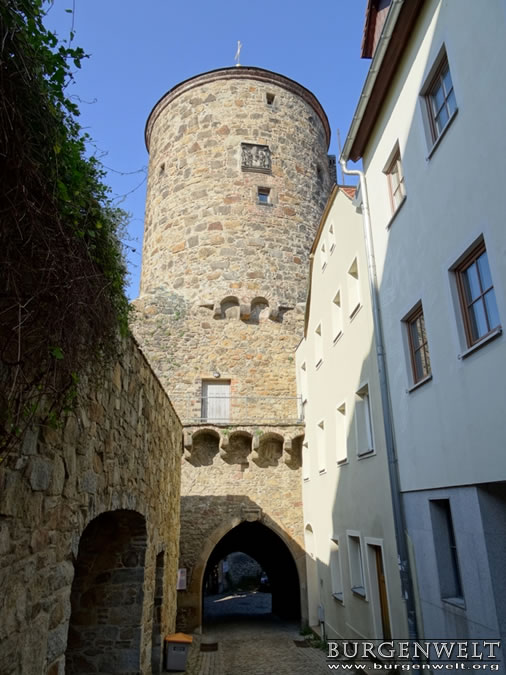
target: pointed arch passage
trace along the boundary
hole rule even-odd
[[[205,587],[208,577],[216,565],[228,555],[235,552],[243,552],[255,560],[267,574],[272,595],[272,613],[285,619],[296,620],[300,619],[301,610],[300,603],[300,588],[298,571],[293,557],[288,547],[274,531],[259,521],[251,522],[244,521],[225,534],[215,547],[208,559],[203,579],[202,589]]]
[[[90,673],[111,674],[119,673],[123,675],[140,672],[142,611],[144,595],[144,569],[147,538],[145,519],[137,511],[119,510],[100,515],[85,528],[80,541],[71,593],[71,611],[66,658],[66,674],[71,675],[82,675]]]

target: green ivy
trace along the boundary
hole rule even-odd
[[[67,96],[67,88],[86,55],[82,48],[72,46],[74,34],[64,44],[42,23],[50,4],[41,0],[0,0],[0,149],[5,166],[2,190],[0,229],[0,263],[3,270],[6,291],[0,297],[0,449],[10,446],[28,424],[41,417],[52,424],[75,402],[79,375],[92,361],[108,359],[117,354],[119,334],[127,334],[129,307],[125,292],[127,272],[121,241],[127,217],[124,211],[115,207],[104,179],[106,173],[96,158],[87,156],[86,149],[89,138],[78,123],[79,107]]]

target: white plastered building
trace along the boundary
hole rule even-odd
[[[506,3],[502,0],[479,2],[468,0],[392,0],[387,14],[370,14],[364,40],[373,62],[344,147],[342,160],[363,160],[378,275],[378,292],[403,506],[419,599],[418,635],[428,638],[506,638],[506,341],[501,328],[506,319],[506,200],[504,159],[506,155]]]
[[[336,186],[330,197],[313,245],[304,337],[296,353],[298,389],[304,411],[306,431],[303,453],[303,503],[307,560],[309,617],[311,626],[320,629],[329,638],[372,638],[407,637],[406,612],[400,582],[375,347],[367,262],[361,218],[351,200],[353,188]]]

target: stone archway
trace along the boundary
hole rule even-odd
[[[144,570],[147,541],[145,517],[134,511],[118,510],[104,513],[97,517],[85,528],[80,541],[71,593],[71,611],[66,658],[66,674],[75,675],[91,673],[138,673],[141,667],[141,640],[144,593]]]
[[[284,533],[276,524],[269,521],[268,525],[258,519],[253,522],[237,517],[218,528],[208,539],[194,568],[188,589],[188,599],[193,607],[193,618],[192,625],[186,625],[186,630],[202,629],[202,602],[206,571],[212,559],[221,560],[227,553],[240,550],[256,559],[272,580],[272,609],[275,614],[296,620],[305,618],[305,598],[301,597],[305,589],[303,583],[305,576],[305,559],[303,550]],[[274,562],[279,557],[279,563]]]

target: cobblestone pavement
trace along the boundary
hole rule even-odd
[[[297,623],[284,622],[265,612],[266,607],[270,607],[270,595],[261,593],[255,594],[243,593],[232,597],[228,600],[223,596],[213,596],[213,610],[209,611],[209,602],[206,603],[206,620],[202,637],[197,635],[191,650],[186,675],[322,675],[330,672],[326,665],[325,651],[309,647],[301,648],[296,646],[294,641],[303,642]],[[204,642],[217,641],[219,651],[211,652],[199,652],[201,638]],[[234,614],[226,614],[232,606]]]

